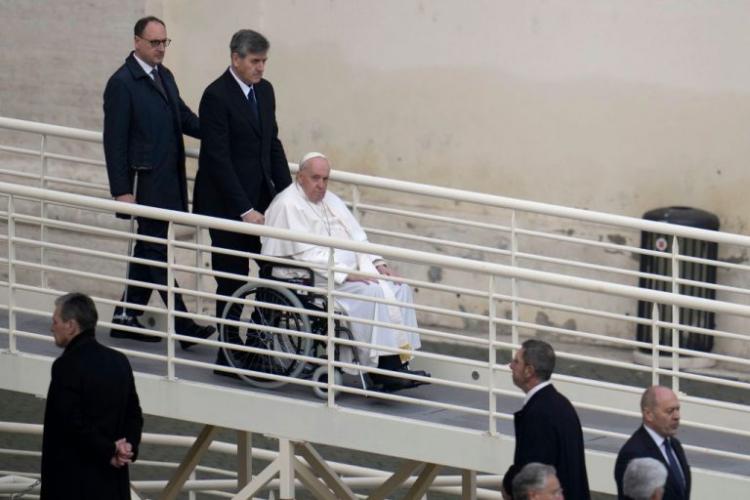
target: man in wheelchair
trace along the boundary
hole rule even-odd
[[[330,168],[329,161],[322,153],[309,153],[302,158],[295,182],[277,195],[265,213],[265,225],[305,233],[366,242],[367,236],[344,202],[337,196],[327,190]],[[414,308],[389,305],[367,300],[339,297],[335,300],[351,319],[350,329],[355,340],[370,344],[371,348],[357,348],[359,361],[363,365],[427,376],[426,372],[409,370],[408,361],[411,356],[378,349],[382,346],[410,351],[421,347],[419,335],[411,331],[357,322],[358,318],[417,328]],[[376,255],[363,254],[341,249],[334,249],[334,265],[349,272],[334,272],[335,290],[363,296],[411,304],[413,300],[412,290],[408,285],[367,276],[361,273],[379,274],[385,276],[393,275],[385,260]],[[262,255],[291,258],[312,265],[315,269],[316,286],[325,286],[326,278],[325,268],[329,259],[329,248],[305,243],[262,237]],[[371,381],[387,390],[397,390],[421,385],[409,380],[370,372]]]

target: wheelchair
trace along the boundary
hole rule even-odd
[[[286,384],[286,380],[277,380],[262,376],[266,374],[297,378],[309,378],[314,382],[327,383],[328,373],[326,364],[317,364],[294,358],[289,355],[326,359],[326,341],[292,334],[291,332],[311,333],[325,337],[327,333],[327,318],[323,316],[304,314],[301,309],[326,313],[328,306],[326,296],[303,290],[292,290],[282,285],[247,283],[235,291],[232,298],[252,301],[256,304],[227,302],[222,318],[235,324],[221,323],[218,337],[224,344],[221,348],[230,367],[256,372],[260,375],[236,374],[251,386],[267,389],[277,388]],[[260,267],[259,276],[263,279],[314,287],[313,269],[298,266],[266,264]],[[354,341],[352,333],[345,322],[335,319],[335,336]],[[351,349],[354,365],[360,365],[356,347],[335,345],[335,359],[339,359],[339,349]],[[316,396],[322,399],[328,398],[326,387],[317,386],[313,389]],[[341,368],[334,368],[334,384],[341,385],[343,381]],[[254,348],[261,352],[251,352],[233,349],[231,345],[242,345]],[[368,389],[372,384],[367,382],[364,373],[360,369],[359,378],[363,389]]]

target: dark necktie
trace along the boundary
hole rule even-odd
[[[166,93],[160,76],[159,73],[156,68],[152,68],[151,74],[153,77],[154,82],[160,92],[166,97]]]
[[[686,485],[684,476],[682,471],[679,465],[677,460],[669,438],[666,438],[663,443],[669,463],[669,467],[676,479],[680,486],[682,491],[685,491]]]
[[[259,120],[258,106],[254,90],[254,89],[251,85],[247,96],[250,107],[251,108],[252,116],[257,123]]]

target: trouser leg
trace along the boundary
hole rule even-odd
[[[129,271],[129,279],[151,283],[164,286],[167,282],[167,269],[165,268],[138,263],[131,263]],[[134,257],[162,262],[167,262],[167,248],[165,244],[141,241],[136,242],[133,254]],[[166,238],[168,229],[168,222],[145,218],[138,218],[138,234],[148,236],[160,238]],[[140,305],[146,305],[150,298],[153,288],[134,285],[128,285],[127,294],[123,293],[122,301],[127,298],[128,303]],[[176,318],[176,328],[178,332],[184,332],[190,329],[194,322],[187,318]],[[188,311],[181,294],[176,293],[175,298],[175,310],[182,312]],[[142,312],[135,309],[127,308],[126,313],[130,316],[139,316]],[[165,305],[167,304],[168,296],[166,291],[158,291]],[[115,311],[116,317],[122,309],[118,306]],[[175,279],[174,286],[179,286]]]

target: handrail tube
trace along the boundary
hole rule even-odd
[[[172,221],[180,224],[218,229],[244,234],[271,237],[360,252],[377,254],[392,258],[496,275],[595,292],[608,293],[619,296],[711,311],[750,317],[750,306],[720,302],[712,300],[664,292],[576,277],[492,263],[473,261],[468,259],[371,243],[364,243],[325,236],[306,235],[287,230],[194,214],[114,201],[69,193],[56,192],[33,187],[16,185],[0,181],[0,192],[40,200],[74,204],[138,216]],[[750,246],[750,237],[737,237],[746,240]]]

